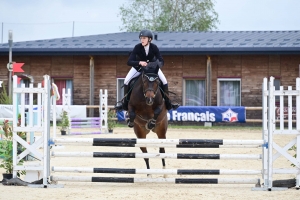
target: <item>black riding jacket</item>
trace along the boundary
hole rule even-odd
[[[141,43],[140,43],[136,45],[130,55],[128,60],[127,65],[130,66],[134,67],[135,69],[139,71],[140,67],[139,62],[142,61],[149,62],[153,62],[157,60],[158,59],[160,64],[159,65],[161,68],[164,64],[164,62],[163,58],[160,53],[158,48],[155,44],[151,43],[150,43],[148,55],[146,57],[146,53],[144,47]]]

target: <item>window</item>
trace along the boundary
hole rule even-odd
[[[230,78],[226,79],[218,79],[218,94],[217,105],[220,106],[241,106],[241,79],[235,79]]]
[[[62,105],[63,97],[62,92],[63,88],[65,88],[67,93],[67,90],[70,89],[71,93],[71,105],[73,105],[73,80],[71,79],[52,79],[52,83],[53,82],[57,85],[58,91],[60,95],[61,98],[57,101],[56,102],[57,105]]]
[[[118,78],[117,81],[117,102],[121,101],[123,99],[124,95],[124,90],[122,86],[124,85],[124,80],[126,79],[122,78]]]
[[[275,77],[274,82],[275,90],[280,90],[280,79],[276,79]],[[280,102],[280,96],[275,96],[275,104],[279,106]]]
[[[186,106],[205,106],[206,104],[206,97],[205,80],[185,80],[184,83],[184,91],[183,104]]]
[[[30,80],[26,78],[24,78],[20,80],[22,81],[20,83],[22,84],[20,85],[25,84],[25,87],[28,88],[30,83]],[[29,93],[25,93],[25,105],[29,105]]]

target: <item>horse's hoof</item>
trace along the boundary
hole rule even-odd
[[[129,128],[133,128],[134,127],[134,123],[131,123],[128,119],[127,124]]]
[[[133,128],[134,127],[134,123],[128,123],[128,127],[131,128]]]
[[[145,126],[145,127],[147,130],[151,130],[155,127],[156,123],[156,120],[152,119],[150,120],[149,120]]]
[[[152,175],[151,174],[147,174],[147,178],[152,178]]]
[[[146,129],[151,130],[155,127],[155,124],[150,124],[152,123],[148,124],[147,125]]]

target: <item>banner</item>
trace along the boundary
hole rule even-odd
[[[181,106],[176,110],[170,110],[167,115],[168,115],[168,120],[171,121],[177,121],[198,122],[237,122],[242,123],[246,122],[246,116],[245,107],[240,107],[218,106]],[[127,118],[126,116],[126,112],[122,111],[121,111],[116,114],[118,115],[117,116],[119,121],[123,121]]]
[[[70,112],[69,114],[70,118],[85,118],[87,117],[86,112],[86,106],[84,105],[72,105],[68,107]],[[13,107],[12,105],[8,105],[2,104],[4,105],[0,105],[0,118],[13,118]],[[64,106],[60,105],[56,105],[56,119],[59,120],[61,119],[60,115]],[[52,122],[53,117],[52,114],[52,110],[51,108],[50,115],[50,119]],[[37,106],[33,106],[33,110],[37,110]],[[67,106],[64,107],[67,108]],[[37,111],[33,112],[36,113],[36,112]],[[24,106],[27,107],[29,106]]]

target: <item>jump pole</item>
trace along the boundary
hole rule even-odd
[[[158,158],[179,159],[226,159],[247,160],[252,160],[261,159],[263,155],[259,154],[194,154],[172,153],[122,153],[98,152],[52,152],[51,155],[55,157],[83,157],[104,158]]]
[[[262,173],[262,170],[238,170],[216,169],[145,169],[123,168],[99,168],[77,167],[56,167],[54,166],[50,169],[54,172],[67,172],[88,173],[103,173],[124,174],[158,174],[179,175],[258,175]]]
[[[114,177],[100,177],[78,176],[51,176],[50,179],[52,181],[70,181],[75,182],[73,181],[82,182],[105,182],[126,183],[159,183],[192,184],[253,184],[260,185],[260,180],[258,179],[230,179],[222,178],[218,179],[212,178],[205,178],[199,179],[193,178],[195,179],[181,178],[136,178]]]

